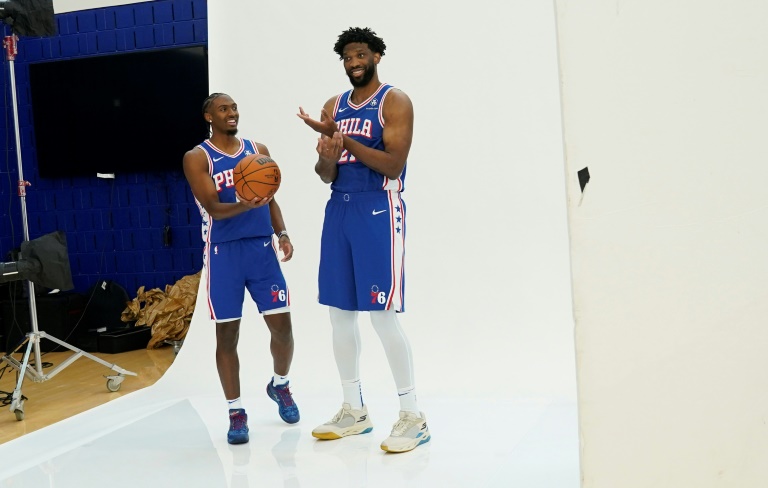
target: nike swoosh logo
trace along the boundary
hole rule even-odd
[[[348,108],[346,107],[342,108],[341,107],[338,111],[338,112],[342,112],[346,110]]]
[[[266,247],[270,244],[272,243],[270,242],[264,242],[264,247]]]
[[[375,210],[372,211],[372,215],[377,215],[387,211],[386,209],[384,210],[377,211]]]
[[[213,158],[213,162],[217,162],[222,159],[224,158],[222,157],[218,157],[220,158]]]

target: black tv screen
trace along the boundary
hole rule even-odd
[[[203,46],[155,50],[29,64],[33,122],[39,174],[43,178],[91,175],[95,177],[97,173],[129,173],[153,171],[181,170],[183,154],[206,137],[208,128],[201,114],[202,103],[208,94],[207,49]]]

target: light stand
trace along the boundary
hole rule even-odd
[[[118,391],[125,375],[137,376],[137,374],[123,369],[85,352],[38,329],[35,295],[33,282],[29,280],[29,300],[31,332],[26,335],[26,339],[11,352],[2,357],[2,361],[19,371],[19,375],[16,387],[12,395],[10,411],[15,414],[17,420],[23,420],[24,416],[23,404],[24,398],[21,393],[22,384],[25,376],[34,382],[43,382],[49,380],[80,357],[84,356],[108,367],[118,374],[107,376],[107,390],[112,391]],[[25,241],[29,241],[29,236],[26,206],[26,187],[31,184],[24,180],[21,153],[21,144],[18,115],[14,65],[15,58],[17,54],[17,45],[18,37],[14,34],[4,37],[3,45],[9,64],[10,80],[18,169],[18,193],[20,200],[23,225],[23,232]],[[48,374],[43,374],[40,350],[40,342],[43,338],[47,339],[74,352],[74,353]],[[26,348],[21,363],[11,356],[25,344]],[[34,352],[34,368],[29,367],[30,355]],[[26,257],[22,255],[20,259]]]

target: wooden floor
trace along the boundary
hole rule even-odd
[[[49,380],[37,384],[26,377],[22,385],[22,395],[28,398],[24,403],[24,420],[18,421],[14,413],[10,413],[10,404],[0,407],[0,443],[4,443],[127,394],[154,384],[172,364],[175,357],[174,348],[170,345],[158,349],[150,350],[143,349],[116,354],[90,353],[97,357],[126,370],[134,372],[139,376],[126,376],[118,392],[109,392],[105,376],[115,374],[111,369],[86,357],[80,357]],[[44,365],[43,374],[47,374],[73,354],[68,352],[43,353],[42,360]],[[0,383],[0,392],[11,392],[15,389],[17,380],[17,370],[8,366],[1,374]],[[22,358],[19,354],[12,356],[21,362]],[[0,369],[6,366],[6,363],[0,363]],[[3,398],[6,394],[0,393]]]

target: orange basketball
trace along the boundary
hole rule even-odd
[[[271,157],[260,154],[253,154],[247,156],[240,160],[234,169],[233,175],[236,191],[243,198],[247,200],[251,200],[255,198],[268,198],[275,194],[279,187],[281,182],[281,173],[277,164]]]

